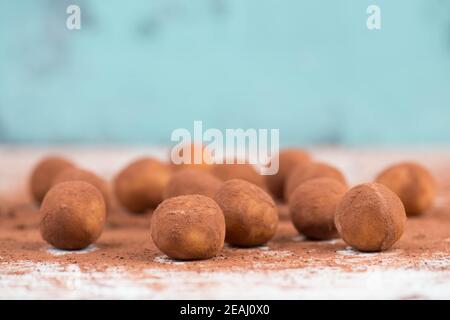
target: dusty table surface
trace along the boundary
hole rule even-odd
[[[404,235],[392,249],[382,253],[359,253],[351,249],[340,239],[328,241],[309,241],[297,233],[288,219],[285,205],[279,204],[281,220],[276,237],[265,246],[248,249],[242,249],[226,246],[219,256],[207,261],[180,262],[171,260],[156,249],[150,237],[151,212],[141,215],[131,215],[115,207],[109,214],[105,230],[98,242],[84,250],[71,252],[54,249],[41,240],[38,229],[39,211],[30,201],[27,189],[28,176],[32,167],[38,159],[47,154],[60,154],[68,156],[81,166],[92,170],[109,180],[120,168],[133,158],[143,155],[151,155],[164,159],[167,153],[165,148],[125,147],[67,147],[43,148],[0,146],[0,298],[51,299],[102,299],[107,298],[130,299],[162,299],[171,298],[212,299],[220,298],[247,299],[371,298],[378,299],[450,299],[450,148],[420,149],[352,149],[320,148],[310,150],[316,159],[330,162],[343,170],[351,185],[372,180],[376,174],[387,165],[401,160],[416,160],[427,166],[438,178],[439,192],[433,208],[420,217],[408,219]]]

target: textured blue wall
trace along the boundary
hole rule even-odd
[[[0,141],[12,142],[168,143],[171,131],[179,127],[191,128],[193,120],[203,120],[206,127],[229,128],[280,128],[282,143],[405,144],[450,143],[450,1],[440,0],[352,0],[314,0],[306,1],[244,0],[76,1],[0,0]],[[82,9],[82,30],[70,31],[65,28],[66,6],[77,3]],[[382,11],[382,30],[370,32],[366,27],[366,9],[369,4],[378,4]]]

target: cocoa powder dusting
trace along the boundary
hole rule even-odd
[[[420,268],[425,260],[435,258],[450,259],[450,213],[450,203],[443,207],[435,207],[421,217],[408,219],[403,236],[390,250],[372,256],[361,254],[358,260],[348,258],[349,254],[358,258],[358,253],[351,251],[341,239],[326,241],[308,241],[299,234],[288,219],[287,206],[279,205],[281,219],[276,236],[264,247],[246,249],[226,246],[217,257],[209,260],[195,261],[181,264],[161,263],[166,260],[153,243],[150,235],[151,211],[143,215],[135,215],[116,209],[110,213],[103,233],[95,245],[96,249],[82,254],[67,254],[55,255],[49,246],[41,238],[39,231],[39,210],[29,203],[16,203],[1,211],[0,224],[0,263],[27,261],[66,264],[77,264],[81,269],[90,270],[94,269],[100,271],[110,267],[124,267],[131,271],[141,271],[148,268],[174,269],[184,271],[222,271],[243,269],[248,270],[277,270],[293,268],[319,267],[336,267],[349,271],[372,266]],[[449,268],[448,263],[429,267],[438,270]]]
[[[16,280],[32,284],[25,277],[21,280],[13,277],[25,276],[36,270],[34,280],[42,278],[39,265],[56,265],[69,272],[75,266],[89,277],[96,277],[95,272],[106,273],[112,269],[120,270],[133,277],[135,283],[145,283],[160,294],[152,297],[164,298],[164,290],[170,283],[170,278],[165,278],[164,282],[158,281],[166,274],[193,272],[205,281],[197,285],[204,286],[209,280],[205,275],[214,272],[225,275],[232,273],[236,283],[246,283],[253,271],[269,275],[265,279],[270,282],[271,276],[287,270],[282,276],[288,278],[265,292],[261,297],[270,298],[271,289],[281,294],[291,287],[298,289],[307,279],[296,279],[295,285],[289,277],[290,271],[297,275],[300,270],[311,270],[320,278],[322,270],[336,270],[356,275],[379,268],[386,270],[416,270],[442,273],[443,292],[448,294],[448,287],[450,264],[450,177],[448,167],[440,162],[432,169],[438,180],[438,195],[432,207],[422,216],[408,218],[403,236],[388,251],[377,253],[360,253],[353,250],[340,239],[321,241],[311,241],[299,234],[291,223],[286,204],[278,203],[280,221],[275,237],[264,246],[249,248],[238,248],[226,245],[216,257],[208,260],[179,262],[171,259],[160,252],[152,242],[150,231],[152,211],[148,211],[144,214],[131,214],[113,205],[108,216],[103,233],[95,244],[82,251],[64,251],[51,248],[41,237],[39,230],[40,217],[38,207],[32,203],[25,184],[18,179],[14,190],[7,185],[0,194],[0,268],[3,281],[13,281],[8,286],[16,286],[14,297],[27,296],[27,291],[17,291]],[[361,161],[349,160],[341,166],[353,185],[370,180],[382,164],[370,154],[366,157],[359,155]],[[177,296],[186,298],[205,297],[215,297],[219,295],[203,295],[195,290],[181,293]],[[56,277],[47,279],[59,287],[66,288],[67,284],[60,284],[61,278]],[[185,288],[197,280],[186,274]],[[115,170],[130,160],[124,157],[121,162],[114,164]],[[112,177],[116,171],[110,170],[103,177]],[[385,157],[386,161],[397,160],[398,156]],[[82,295],[73,297],[85,297],[90,292],[88,287]],[[358,173],[351,172],[345,168],[357,168]],[[329,282],[327,277],[320,285],[325,285]],[[116,297],[124,297],[120,289]],[[371,168],[371,172],[364,172],[364,168]],[[318,155],[330,156],[325,151]],[[107,287],[103,296],[109,296]],[[348,159],[355,159],[351,152]],[[260,280],[255,278],[255,287]],[[236,297],[234,292],[227,297]],[[148,297],[143,292],[140,297]],[[70,288],[63,292],[70,293]],[[335,292],[329,288],[328,292]]]

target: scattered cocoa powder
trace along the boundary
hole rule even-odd
[[[62,266],[76,264],[83,270],[94,270],[103,271],[109,268],[120,267],[142,276],[143,270],[158,268],[165,270],[202,272],[200,271],[278,270],[300,268],[336,268],[351,272],[360,272],[374,267],[406,269],[405,268],[448,271],[450,264],[450,172],[448,165],[442,165],[433,158],[432,160],[440,166],[430,166],[438,180],[438,195],[432,207],[421,216],[408,218],[402,238],[394,246],[385,252],[366,254],[353,251],[340,238],[329,241],[309,241],[300,235],[289,220],[286,204],[279,203],[280,220],[277,232],[272,240],[262,247],[250,248],[234,248],[226,245],[217,257],[208,260],[177,263],[166,257],[155,247],[150,236],[151,210],[141,215],[134,215],[114,206],[107,219],[104,231],[92,250],[83,251],[79,254],[71,253],[58,255],[42,239],[39,232],[40,210],[32,201],[27,191],[26,184],[19,184],[24,188],[12,194],[11,191],[0,194],[0,263],[11,264],[27,261],[31,263],[56,263]],[[380,160],[374,158],[372,152],[363,157],[358,152],[359,158],[351,160],[357,164],[357,171],[368,181],[372,172],[366,168],[379,165]]]
[[[151,211],[141,215],[134,215],[116,208],[108,216],[104,231],[96,244],[97,249],[81,254],[55,255],[48,249],[52,248],[42,240],[39,231],[39,209],[30,203],[17,202],[9,206],[0,217],[0,261],[8,263],[23,261],[54,263],[65,265],[76,263],[82,270],[96,270],[101,271],[111,267],[122,267],[138,273],[145,269],[152,268],[198,271],[273,270],[310,267],[314,268],[333,267],[348,271],[357,271],[371,266],[417,268],[423,268],[425,260],[432,259],[442,260],[443,264],[429,265],[425,267],[434,270],[448,270],[450,255],[450,191],[443,206],[435,206],[422,216],[408,219],[401,239],[388,251],[371,255],[354,253],[340,238],[330,241],[309,241],[299,235],[289,220],[281,220],[275,237],[263,247],[247,248],[224,247],[217,257],[207,260],[182,263],[174,263],[164,257],[154,244],[150,235]],[[280,205],[281,216],[287,217],[287,209],[285,205]]]

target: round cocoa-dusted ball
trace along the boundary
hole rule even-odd
[[[152,216],[151,221],[151,235],[155,244],[163,253],[172,258],[182,260],[208,259],[216,256],[223,246],[225,235],[225,221],[222,211],[215,201],[208,197],[200,195],[184,195],[165,200],[157,207]]]
[[[281,150],[278,155],[279,159],[279,168],[278,172],[274,175],[266,175],[266,183],[270,192],[277,198],[283,198],[285,183],[287,178],[291,172],[298,164],[304,163],[310,161],[310,157],[308,153],[303,150],[299,149],[291,148],[286,148],[288,149]]]
[[[267,189],[266,183],[264,177],[258,173],[252,165],[248,163],[238,164],[240,163],[234,163],[230,164],[224,163],[222,164],[217,164],[213,165],[211,173],[223,181],[227,181],[233,179],[240,179],[245,180],[258,186],[263,189]]]
[[[336,207],[347,190],[346,186],[337,180],[329,178],[317,178],[306,181],[295,189],[290,198],[289,205],[289,209],[292,221],[297,230],[309,238],[323,240],[334,238],[337,236],[337,233],[334,220]]]
[[[357,250],[370,252],[387,250],[400,238],[403,233],[406,217],[404,207],[399,197],[393,192],[382,184],[376,183],[366,183],[357,186],[351,189],[346,193],[336,209],[335,218],[335,222],[338,232],[345,242]]]
[[[323,178],[325,177],[334,179],[340,182],[345,185],[347,185],[346,179],[342,173],[338,169],[333,166],[324,163],[318,162],[311,162],[307,163],[298,164],[288,177],[286,181],[285,190],[285,200],[289,202],[289,197],[296,188],[305,181],[317,178]]]
[[[375,181],[386,186],[399,196],[404,205],[407,215],[413,216],[421,214],[431,207],[436,194],[436,183],[431,173],[425,168],[419,164],[410,162],[405,162],[391,166],[380,173]]]
[[[40,210],[41,216],[40,229],[43,239],[56,248],[70,250],[75,250],[84,248],[96,241],[102,233],[106,214],[105,203],[102,195],[98,189],[91,184],[81,181],[70,181],[57,184],[49,190],[42,203]]]
[[[119,203],[128,210],[135,213],[142,213],[149,209],[154,208],[163,200],[163,191],[169,181],[171,174],[170,166],[158,160],[151,158],[141,158],[134,161],[124,168],[117,176],[114,181],[114,186],[115,194]]]
[[[269,241],[275,234],[278,224],[278,213],[277,208],[272,198],[263,190],[257,186],[241,179],[235,179],[225,182],[216,194],[215,199],[221,208],[224,214],[226,223],[226,241],[233,245],[246,247],[253,246],[262,245]]]
[[[198,194],[210,197],[213,197],[222,184],[222,181],[214,176],[206,172],[194,169],[184,169],[175,172],[169,181],[163,193],[165,199],[182,195]]]
[[[52,183],[52,186],[63,182],[72,181],[83,181],[91,184],[97,188],[101,192],[103,196],[105,201],[106,207],[110,207],[110,197],[109,188],[107,182],[103,179],[98,176],[94,173],[90,171],[74,167],[64,170],[56,176]]]
[[[37,165],[36,165],[32,172],[30,180],[30,190],[34,200],[39,203],[41,202],[48,191],[51,188],[53,180],[57,175],[66,169],[75,167],[75,165],[70,161],[62,157],[54,156],[43,158]]]

